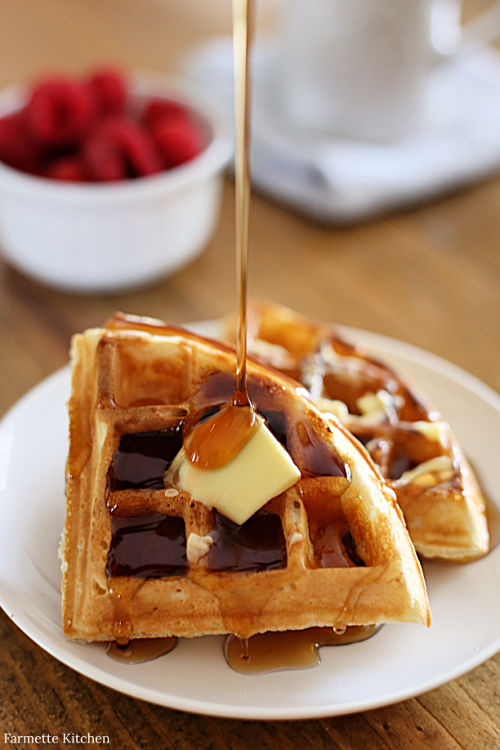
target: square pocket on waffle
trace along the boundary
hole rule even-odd
[[[334,414],[364,445],[389,485],[394,489],[415,547],[423,556],[467,562],[488,552],[489,540],[484,500],[472,471],[447,423],[417,395],[400,376],[387,366],[345,340],[333,326],[308,319],[289,309],[272,303],[256,301],[249,306],[249,354],[260,362],[292,377],[306,387],[313,400],[324,412]],[[232,337],[233,320],[228,325],[228,338]]]
[[[191,427],[230,399],[234,389],[235,354],[231,348],[155,321],[116,315],[104,329],[93,329],[72,338],[72,390],[69,404],[70,444],[67,466],[67,513],[61,548],[63,564],[62,600],[64,633],[88,641],[233,633],[245,638],[258,632],[403,621],[429,624],[429,608],[421,569],[394,496],[365,452],[341,424],[328,420],[291,380],[259,364],[248,362],[249,396],[302,473],[299,482],[269,502],[241,526],[164,482],[165,473]]]

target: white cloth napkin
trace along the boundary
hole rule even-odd
[[[253,106],[251,166],[253,183],[260,190],[319,220],[329,222],[349,222],[416,203],[478,179],[500,168],[500,55],[493,48],[482,48],[437,64],[430,73],[428,117],[425,125],[408,137],[388,144],[376,144],[346,139],[320,138],[296,132],[279,112],[273,63],[275,52],[272,42],[256,46],[253,58]],[[182,62],[182,71],[214,98],[231,127],[233,120],[232,41],[229,37],[219,37],[192,51]]]

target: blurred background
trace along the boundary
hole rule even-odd
[[[283,138],[288,149],[273,163],[268,148],[280,140],[280,124],[273,121],[270,139],[265,114],[254,127],[264,148],[260,151],[259,182],[252,198],[250,226],[250,293],[288,304],[310,316],[377,331],[420,345],[458,363],[498,388],[500,192],[494,151],[489,145],[475,177],[468,173],[414,190],[412,179],[426,180],[419,163],[437,160],[435,143],[427,154],[421,143],[408,155],[406,143],[416,143],[414,135],[391,140],[343,140],[345,135],[309,133],[302,143],[292,125]],[[20,0],[0,6],[0,84],[31,83],[54,71],[78,74],[107,64],[129,71],[148,70],[189,74],[221,119],[231,128],[230,104],[221,104],[221,91],[228,74],[204,77],[203,56],[213,37],[231,33],[231,3],[227,0],[207,3],[196,0],[108,0],[104,3],[93,0]],[[15,270],[12,261],[0,261],[2,342],[9,361],[0,374],[4,409],[40,378],[66,362],[70,334],[105,320],[115,309],[161,317],[175,323],[220,316],[234,309],[234,193],[231,175],[224,178],[220,208],[198,258],[166,279],[160,276],[146,288],[113,294],[81,294],[48,287]],[[322,191],[308,195],[305,203],[286,192],[286,185],[311,177],[321,189],[331,176],[331,166],[318,179],[318,160],[311,162],[317,144],[324,146],[325,159],[340,163],[339,178]],[[275,0],[260,0],[257,16],[257,47],[273,30],[283,37],[283,5]],[[445,156],[446,168],[458,166],[453,147],[467,155],[467,134],[458,124],[449,140],[453,149]],[[460,10],[466,21],[492,6],[485,0],[466,0]],[[484,93],[486,111],[497,100],[493,80],[491,97]],[[373,198],[381,185],[389,197],[379,205]],[[403,177],[384,164],[403,164]],[[270,69],[269,77],[281,86],[278,69]],[[268,178],[280,172],[281,183],[276,185]],[[368,177],[358,165],[372,163]],[[396,181],[383,182],[391,169]],[[314,211],[316,194],[323,210]],[[482,134],[474,132],[474,150]],[[498,149],[500,128],[494,123]],[[305,165],[300,162],[304,142]],[[452,94],[460,101],[460,89]],[[368,41],[362,30],[360,40]]]

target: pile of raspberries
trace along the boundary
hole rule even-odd
[[[34,87],[25,106],[21,109],[0,119],[0,160],[11,167],[36,176],[72,182],[113,182],[152,175],[178,166],[196,157],[206,147],[206,138],[200,125],[191,111],[184,104],[165,98],[149,98],[140,109],[130,99],[126,77],[116,70],[102,69],[82,80],[63,76],[47,78]]]

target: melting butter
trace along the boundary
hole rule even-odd
[[[191,532],[188,537],[186,547],[186,551],[187,559],[190,565],[197,565],[200,560],[208,554],[213,544],[213,538],[209,535],[201,536],[193,532]]]
[[[351,415],[350,414],[347,406],[343,401],[335,399],[330,399],[326,397],[320,397],[313,400],[321,410],[332,414],[339,419],[342,423],[348,422],[347,421]]]
[[[412,429],[419,432],[430,440],[437,442],[446,447],[448,443],[448,439],[446,427],[443,422],[433,421],[426,421],[420,420],[411,423]]]
[[[285,449],[269,430],[261,416],[257,415],[258,425],[251,437],[236,456],[224,466],[214,469],[199,469],[187,459],[184,449],[181,450],[172,463],[168,473],[178,488],[189,493],[192,498],[210,507],[215,508],[234,522],[241,525],[267,502],[292,486],[300,479],[301,473]]]
[[[445,475],[446,479],[450,478],[453,467],[453,462],[450,456],[442,455],[429,460],[420,464],[413,469],[406,472],[400,477],[399,482],[405,484],[412,482],[424,475],[429,474]]]
[[[401,397],[393,395],[383,389],[379,389],[376,394],[370,392],[357,399],[357,406],[361,412],[362,416],[358,418],[358,422],[368,425],[375,425],[388,418],[396,416],[398,407],[402,402]]]

